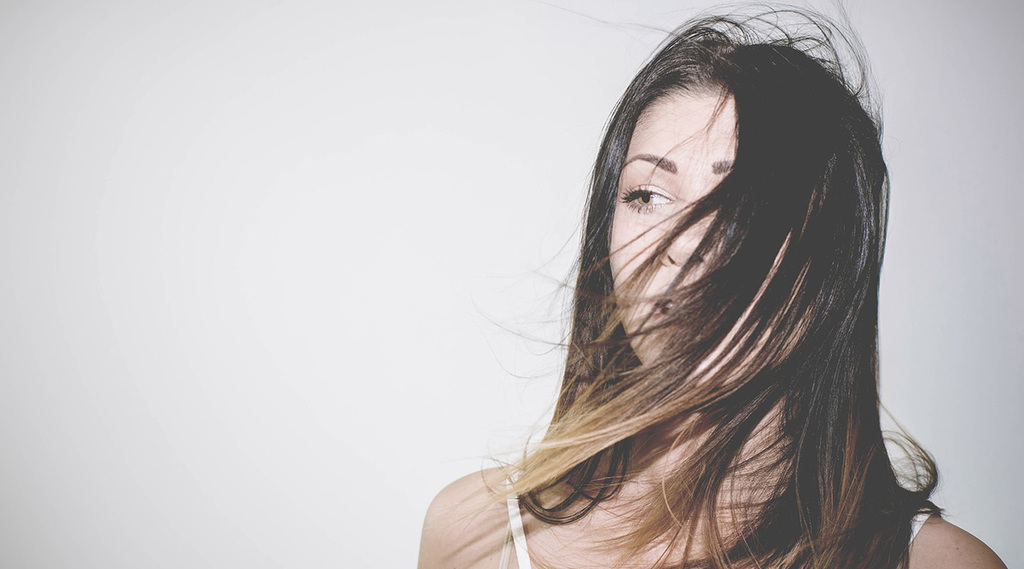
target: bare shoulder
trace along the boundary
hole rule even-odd
[[[502,473],[496,468],[478,472],[462,477],[441,490],[429,506],[423,526],[418,565],[419,569],[459,569],[496,568],[500,560],[500,555],[508,521],[506,510],[502,504],[493,500],[493,489],[498,488],[504,483]]]
[[[968,532],[934,515],[926,521],[911,545],[909,563],[909,569],[1006,569],[1005,565],[995,553],[988,546]]]

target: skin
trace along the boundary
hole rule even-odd
[[[649,298],[667,290],[697,246],[703,234],[702,224],[698,224],[676,239],[661,258],[655,272],[642,282],[630,283],[640,266],[665,238],[689,206],[712,191],[728,172],[736,153],[736,117],[734,100],[713,93],[671,95],[655,102],[642,115],[633,134],[622,173],[610,239],[610,265],[616,289],[632,305],[623,319],[627,332],[634,333],[652,313],[657,318],[657,307]],[[641,340],[632,346],[642,360],[647,360],[653,350]]]
[[[658,100],[643,113],[631,139],[620,181],[618,200],[613,217],[610,264],[616,288],[620,288],[672,228],[675,222],[688,206],[708,194],[729,172],[723,165],[731,164],[736,152],[735,105],[732,98],[722,99],[714,94],[677,94]],[[662,266],[647,292],[654,292],[668,285],[699,242],[701,232],[691,230],[677,239],[662,258]]]
[[[713,93],[674,95],[654,103],[642,116],[631,140],[626,165],[622,173],[611,238],[611,264],[617,292],[653,250],[685,207],[709,193],[726,174],[735,154],[735,108],[732,100]],[[504,486],[503,474],[495,468],[461,478],[441,491],[428,508],[421,541],[419,569],[497,569],[509,521],[505,502],[494,502],[490,489]],[[616,497],[602,502],[581,521],[566,525],[547,525],[521,508],[531,558],[535,566],[603,568],[617,566],[618,556],[600,549],[601,542],[621,532],[624,521],[636,514],[630,503],[663,475],[672,471],[673,456],[661,455],[644,467],[639,476],[625,482]],[[925,523],[910,549],[909,569],[1005,569],[1005,565],[985,544],[967,532],[935,516]],[[673,242],[644,290],[635,296],[646,297],[665,290],[698,243],[702,233],[699,226]],[[635,304],[623,320],[627,329],[636,327],[656,308],[651,302]],[[631,559],[628,567],[655,567],[660,552],[654,547],[650,553]],[[651,354],[651,347],[641,344],[634,347],[642,360]]]

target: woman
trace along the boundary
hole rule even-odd
[[[567,362],[557,406],[544,440],[517,464],[466,477],[443,490],[428,510],[421,550],[420,569],[519,567],[1003,567],[987,546],[941,518],[929,498],[937,480],[933,463],[911,440],[900,442],[914,466],[901,476],[894,470],[879,424],[877,384],[877,296],[886,220],[887,174],[881,151],[879,126],[862,89],[847,77],[839,64],[833,28],[806,17],[808,34],[785,34],[776,24],[779,12],[754,17],[700,19],[681,29],[637,75],[615,109],[597,159],[587,211]]]

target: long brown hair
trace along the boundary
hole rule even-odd
[[[911,518],[920,510],[938,512],[928,499],[938,477],[932,459],[908,438],[901,442],[914,466],[909,477],[895,473],[880,427],[878,392],[878,288],[887,219],[888,178],[880,144],[880,122],[867,96],[865,66],[859,56],[841,66],[837,44],[854,45],[819,17],[804,16],[800,33],[786,33],[777,23],[784,12],[751,16],[696,19],[675,32],[632,81],[613,112],[595,165],[587,208],[563,382],[553,418],[543,440],[516,465],[514,491],[533,515],[549,524],[575,523],[613,495],[652,456],[665,456],[677,443],[690,445],[664,480],[637,504],[635,517],[615,542],[624,559],[655,544],[680,552],[685,566],[894,567],[905,565]],[[675,93],[720,93],[735,100],[738,144],[732,171],[711,192],[688,208],[626,286],[614,287],[609,265],[611,224],[629,140],[642,113],[655,102]],[[670,289],[644,301],[664,315],[627,334],[622,313],[638,301],[635,296],[673,241],[699,223],[708,229]],[[658,357],[641,363],[632,347],[642,337],[659,345]]]

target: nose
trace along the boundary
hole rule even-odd
[[[662,258],[662,265],[678,269],[683,267],[694,255],[699,239],[687,234],[678,237],[666,250]],[[694,260],[699,263],[704,260],[697,256]]]
[[[663,256],[663,264],[670,267],[679,268],[683,266],[689,258],[692,252],[694,244],[689,242],[684,236],[679,236],[666,250]]]

